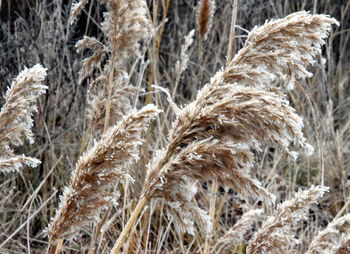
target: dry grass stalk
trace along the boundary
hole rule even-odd
[[[298,240],[294,236],[292,228],[298,224],[299,222],[307,219],[306,215],[311,205],[318,202],[316,201],[324,195],[324,193],[330,188],[322,186],[312,186],[310,189],[296,193],[293,199],[284,202],[276,209],[274,216],[270,216],[251,240],[248,246],[247,251],[248,254],[273,253],[281,253],[286,250],[293,244],[297,244]]]
[[[213,0],[201,0],[198,7],[197,14],[197,22],[199,33],[203,40],[206,40],[207,37],[212,25],[215,11],[215,1]]]
[[[288,86],[296,80],[311,76],[306,69],[320,49],[333,23],[338,21],[323,15],[311,15],[305,12],[299,12],[290,15],[283,19],[272,21],[252,30],[245,45],[234,58],[224,71],[217,73],[199,93],[195,101],[184,107],[179,113],[169,133],[168,143],[165,149],[158,151],[149,165],[140,203],[148,203],[144,200],[161,199],[165,201],[165,205],[175,218],[175,226],[179,230],[194,234],[196,224],[207,233],[211,227],[208,214],[192,202],[196,191],[195,183],[199,180],[205,181],[215,178],[219,184],[233,186],[235,190],[244,194],[258,196],[272,202],[275,198],[263,188],[257,180],[250,178],[248,174],[254,160],[253,150],[259,151],[263,145],[279,145],[292,155],[297,155],[289,149],[291,142],[310,151],[302,132],[303,122],[290,105],[281,91],[273,86],[282,82],[282,85]],[[130,229],[133,222],[129,221],[113,249],[112,253],[117,253]],[[142,207],[138,206],[133,215],[141,213]],[[321,192],[318,188],[312,188],[309,192],[313,190]]]
[[[33,167],[37,166],[40,162],[39,160],[21,155],[19,156],[15,154],[11,147],[23,145],[25,138],[31,145],[34,141],[33,133],[31,129],[33,125],[32,113],[37,111],[36,102],[38,97],[45,92],[48,87],[42,84],[46,76],[46,69],[38,64],[29,69],[25,68],[13,81],[5,96],[5,103],[2,108],[0,114],[0,149],[1,153],[0,164],[0,172],[6,172],[18,170],[24,165],[27,165]]]
[[[226,66],[227,65],[231,62],[234,52],[235,31],[236,22],[237,18],[238,0],[234,0],[233,2],[232,9],[231,22],[230,31],[229,42],[227,52]]]
[[[100,210],[105,207],[116,201],[117,193],[111,193],[108,187],[123,179],[133,179],[126,171],[128,166],[133,160],[138,158],[138,149],[142,143],[141,134],[147,128],[150,121],[159,111],[154,105],[148,105],[138,111],[132,112],[116,125],[103,134],[101,138],[91,149],[81,156],[73,173],[69,187],[65,189],[59,208],[56,215],[48,229],[51,243],[55,242],[57,239],[71,237],[80,230],[82,226],[97,220]]]
[[[215,248],[222,244],[222,247],[216,252],[219,253],[223,248],[227,248],[230,246],[241,243],[244,239],[244,235],[250,230],[252,226],[256,221],[261,220],[263,216],[262,215],[264,211],[261,209],[254,209],[256,210],[251,210],[243,214],[242,216],[228,232],[221,238],[218,241],[214,248],[215,251]]]
[[[307,254],[322,254],[331,253],[335,246],[341,246],[341,242],[343,239],[345,244],[346,243],[345,237],[350,235],[350,214],[346,215],[332,221],[324,230],[318,233],[311,243],[307,252]]]

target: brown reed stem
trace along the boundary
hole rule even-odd
[[[137,205],[133,211],[127,223],[124,227],[111,252],[109,253],[112,254],[118,254],[123,244],[131,229],[135,224],[135,223],[143,209],[146,204],[147,204],[148,200],[146,197],[142,197],[139,201]]]
[[[231,61],[233,57],[234,51],[234,46],[235,28],[237,16],[238,2],[238,0],[234,0],[232,8],[232,13],[231,24],[230,33],[228,50],[227,55],[226,66],[228,66]]]

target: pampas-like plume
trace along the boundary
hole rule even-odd
[[[220,253],[220,250],[224,247],[226,247],[231,246],[235,244],[239,244],[240,242],[244,241],[244,236],[251,228],[254,222],[261,219],[262,218],[263,210],[261,209],[254,209],[256,210],[251,210],[243,214],[242,216],[228,232],[220,239],[218,241],[214,248],[215,249],[218,245],[223,244],[223,246],[219,249],[217,253]]]
[[[80,158],[73,173],[69,187],[64,191],[58,211],[48,230],[51,243],[60,238],[72,237],[83,225],[85,225],[96,220],[98,214],[102,208],[115,201],[117,194],[111,193],[107,187],[119,180],[132,178],[127,172],[126,169],[133,160],[138,157],[138,148],[142,144],[141,133],[147,128],[150,121],[159,111],[156,107],[150,104],[138,111],[132,112],[116,125],[103,134],[100,140],[86,153]]]
[[[116,122],[131,109],[131,97],[135,92],[136,88],[129,84],[129,77],[126,66],[126,61],[132,56],[139,55],[139,41],[149,38],[152,34],[153,30],[151,22],[147,17],[147,7],[144,0],[120,0],[118,1],[104,1],[107,10],[104,14],[104,21],[101,25],[103,31],[105,35],[105,41],[100,41],[95,38],[85,36],[76,46],[78,51],[82,51],[87,48],[92,51],[92,55],[83,60],[83,67],[80,73],[80,80],[90,76],[94,79],[89,88],[88,101],[88,118],[91,122],[92,130],[95,134],[109,127],[110,123]],[[106,62],[102,67],[102,62],[107,58]],[[98,78],[92,76],[95,74]],[[72,8],[72,16],[74,10]]]
[[[107,46],[112,49],[116,55],[115,60],[124,59],[128,56],[138,54],[139,41],[145,38],[150,38],[153,33],[153,27],[151,22],[148,18],[148,9],[145,0],[121,0],[117,1],[103,0],[106,4],[107,12],[103,14],[105,19],[102,25],[102,29],[108,40]]]
[[[307,71],[307,67],[315,62],[314,57],[321,53],[320,47],[325,43],[324,39],[328,36],[332,24],[340,25],[338,21],[325,15],[312,15],[304,11],[291,14],[285,18],[271,21],[260,27],[256,27],[249,33],[244,46],[235,56],[222,76],[224,82],[232,83],[237,82],[242,82],[246,85],[253,86],[258,86],[260,85],[269,86],[273,83],[281,84],[288,88],[293,88],[296,80],[312,76],[312,73]]]
[[[323,231],[319,232],[317,236],[312,241],[306,254],[322,254],[331,253],[335,246],[341,246],[342,237],[350,235],[350,214],[346,215],[332,221]],[[343,241],[346,243],[346,240]]]
[[[204,41],[205,40],[206,40],[208,34],[211,28],[215,11],[215,1],[213,0],[201,0],[198,7],[197,14],[197,22],[199,33]]]
[[[272,21],[252,30],[245,45],[222,72],[218,72],[199,93],[195,101],[187,105],[179,112],[170,132],[166,148],[158,152],[148,167],[147,174],[140,202],[115,245],[112,253],[117,253],[132,226],[135,215],[142,211],[142,205],[155,198],[163,199],[176,219],[175,226],[190,233],[194,232],[194,220],[204,230],[210,229],[209,217],[192,201],[195,191],[194,183],[199,180],[217,179],[218,183],[232,185],[235,190],[244,194],[259,196],[268,201],[273,201],[274,197],[263,188],[258,181],[250,178],[248,174],[254,160],[253,150],[259,151],[263,145],[279,145],[295,157],[295,153],[289,150],[290,142],[310,150],[302,131],[303,123],[280,90],[274,86],[282,82],[287,82],[286,86],[294,81],[311,75],[306,69],[320,49],[333,23],[338,21],[323,15],[311,15],[305,12],[298,12],[290,15],[283,19]]]
[[[307,214],[309,208],[313,203],[317,203],[318,199],[323,196],[325,192],[329,190],[329,187],[319,186],[312,186],[310,189],[296,193],[293,199],[284,202],[276,209],[274,216],[269,217],[260,230],[255,235],[250,242],[247,249],[247,254],[274,253],[282,253],[283,250],[287,248],[292,244],[298,243],[297,238],[296,240],[292,231],[292,226],[303,220],[307,219],[306,212]]]
[[[37,166],[37,165],[41,163],[41,161],[35,158],[24,156],[26,155],[22,155],[16,156],[17,155],[13,155],[9,158],[0,158],[0,172],[8,173],[9,172],[13,171],[17,171],[25,165],[26,165],[33,168]]]
[[[262,144],[280,144],[287,147],[289,141],[294,139],[303,144],[304,140],[301,130],[302,126],[301,118],[297,116],[286,100],[277,94],[262,89],[245,87],[238,84],[234,86],[230,84],[222,84],[218,86],[209,85],[200,92],[196,101],[185,107],[181,112],[170,133],[169,143],[166,149],[158,153],[149,167],[145,184],[144,195],[148,198],[162,198],[171,204],[176,203],[189,215],[194,212],[190,217],[178,217],[180,223],[175,223],[189,232],[193,232],[193,221],[199,208],[193,205],[192,195],[182,190],[193,185],[198,180],[206,180],[216,178],[220,184],[232,186],[238,191],[249,196],[257,195],[270,201],[274,198],[262,187],[258,181],[249,177],[249,171],[255,159],[251,149],[259,150]]]
[[[106,38],[106,42],[102,42],[95,38],[84,36],[84,38],[78,42],[76,46],[79,52],[87,48],[93,52],[93,55],[83,60],[83,68],[80,74],[81,75],[81,79],[91,75],[94,69],[98,67],[107,55],[111,57],[108,62],[104,72],[108,72],[111,68],[116,69],[123,69],[124,61],[131,56],[139,54],[139,41],[152,37],[153,29],[151,21],[147,18],[147,6],[144,0],[125,0],[113,1],[105,0],[104,2],[106,6],[107,12],[104,13],[104,20],[101,26]],[[71,14],[76,10],[72,7]]]
[[[1,153],[0,164],[0,172],[7,172],[17,170],[24,165],[34,167],[40,163],[40,161],[34,158],[27,157],[23,155],[17,156],[11,148],[11,146],[22,146],[25,138],[31,145],[34,141],[33,134],[31,130],[33,123],[32,116],[33,112],[37,111],[36,102],[37,98],[46,91],[47,87],[42,84],[46,76],[46,69],[38,64],[29,69],[25,68],[15,79],[6,93],[5,98],[6,101],[1,110],[0,115],[0,149]]]
[[[182,46],[181,47],[180,60],[176,62],[175,66],[175,70],[178,80],[178,78],[186,69],[187,68],[190,55],[188,51],[191,46],[193,42],[193,38],[194,36],[195,30],[192,30],[185,36],[185,40]]]
[[[219,72],[212,78],[211,83],[205,86],[199,93],[196,100],[182,109],[172,127],[169,134],[169,142],[166,148],[157,154],[149,166],[145,183],[143,196],[149,199],[156,197],[165,200],[170,203],[176,203],[185,210],[193,210],[196,215],[198,208],[189,200],[189,195],[182,190],[197,180],[206,180],[216,178],[219,183],[233,185],[239,192],[258,195],[268,200],[274,199],[257,181],[246,177],[254,159],[251,149],[260,150],[262,145],[279,145],[295,156],[294,152],[289,151],[289,146],[291,142],[309,150],[310,146],[306,142],[302,132],[303,123],[301,118],[297,115],[280,90],[272,86],[273,82],[282,82],[285,77],[284,73],[288,74],[287,82],[307,76],[306,66],[312,62],[323,41],[335,20],[322,15],[311,15],[304,12],[299,12],[280,20],[272,21],[259,28],[255,28],[248,36],[248,41],[223,72]],[[179,219],[178,225],[184,226],[189,232],[193,232],[192,224],[186,225],[187,221],[193,221],[196,217]]]

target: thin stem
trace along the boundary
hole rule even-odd
[[[107,83],[105,83],[105,89],[107,89],[108,93],[108,98],[106,108],[104,126],[103,132],[105,132],[107,129],[109,125],[111,110],[112,103],[111,99],[112,95],[112,83],[114,78],[114,74],[115,68],[114,66],[117,59],[116,58],[116,40],[114,40],[110,43],[112,43],[112,54],[110,66],[110,69]],[[117,24],[118,24],[118,12],[117,15],[113,15],[114,23]],[[119,26],[118,29],[120,29]]]
[[[235,27],[237,15],[238,4],[238,0],[234,0],[232,8],[232,12],[231,25],[230,31],[229,44],[228,48],[226,65],[227,67],[231,61],[233,57],[234,51],[234,45],[235,31]]]
[[[144,197],[140,199],[137,205],[133,211],[128,221],[116,242],[110,254],[118,254],[123,244],[131,229],[135,224],[136,220],[137,222],[138,217],[142,211],[148,200],[148,199]]]
[[[153,97],[153,88],[152,86],[155,80],[155,77],[157,69],[157,65],[156,60],[157,62],[160,47],[163,35],[165,25],[171,1],[172,0],[167,0],[166,4],[163,7],[163,14],[162,19],[159,30],[153,40],[153,54],[151,57],[150,74],[148,82],[148,86],[147,90],[148,92],[146,96],[145,103],[146,104],[152,103]],[[154,27],[158,27],[158,19],[157,21],[158,15],[158,1],[154,1],[153,4],[153,23]]]
[[[214,232],[215,228],[214,227],[215,221],[216,199],[218,184],[217,185],[217,180],[216,177],[213,181],[211,190],[210,207],[209,213],[213,226],[212,232]],[[204,251],[205,254],[210,254],[210,248],[211,250],[210,242],[212,237],[212,233],[206,236]]]
[[[108,99],[106,107],[105,117],[104,128],[104,132],[106,131],[109,125],[110,116],[111,108],[112,100],[111,102],[112,92],[111,84],[113,81],[114,73],[114,69],[113,64],[115,61],[115,54],[113,53],[111,69],[109,75],[108,82],[105,84],[108,84],[107,88],[108,90]]]

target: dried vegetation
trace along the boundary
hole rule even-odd
[[[342,254],[350,252],[349,185],[350,118],[348,112],[349,23],[349,3],[336,3],[333,9],[324,1],[307,4],[303,1],[290,4],[271,1],[249,1],[231,6],[225,1],[200,0],[196,5],[190,1],[105,0],[101,1],[75,0],[66,2],[41,0],[31,3],[0,3],[1,21],[0,76],[5,88],[0,118],[0,252],[5,253],[166,253],[277,253]]]

